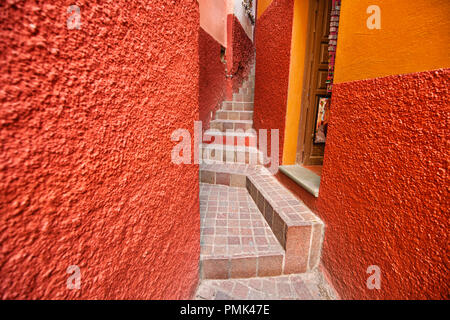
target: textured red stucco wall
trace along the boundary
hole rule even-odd
[[[449,95],[450,69],[432,71],[336,84],[333,88],[332,104],[322,178],[317,206],[320,216],[326,224],[322,261],[329,272],[332,283],[344,299],[403,299],[450,298],[448,248],[448,230],[449,184],[448,173],[450,140],[448,135],[449,121]],[[369,265],[378,265],[381,269],[381,290],[366,289],[367,269]]]
[[[171,163],[171,150],[175,143],[170,141],[170,134],[177,128],[192,128],[194,120],[198,119],[198,40],[199,18],[197,0],[173,1],[169,4],[154,0],[145,2],[125,0],[103,1],[76,1],[81,9],[81,30],[67,30],[67,8],[73,1],[53,1],[41,2],[8,0],[1,3],[0,50],[0,203],[0,297],[4,299],[27,298],[92,298],[119,299],[123,298],[152,299],[190,298],[198,281],[199,230],[198,170],[196,166],[177,166]],[[66,286],[68,265],[78,265],[81,270],[81,290],[68,290]]]
[[[226,64],[221,62],[221,46],[214,38],[201,28],[200,27],[199,36],[199,55],[200,69],[199,92],[199,105],[200,109],[199,113],[200,119],[203,123],[203,130],[208,129],[211,118],[211,112],[214,112],[221,107],[221,103],[225,97],[227,83],[226,76]]]
[[[258,19],[256,23],[255,44],[256,42],[256,64],[255,87],[254,127],[257,129],[279,129],[280,145],[279,143],[280,163],[281,163],[283,149],[289,78],[291,40],[293,17],[293,9],[294,1],[290,0],[274,0],[262,15]]]
[[[252,40],[248,37],[239,20],[234,14],[228,14],[228,24],[231,24],[231,41],[232,49],[230,59],[231,57],[231,64],[230,73],[233,75],[232,80],[232,89],[234,93],[238,92],[244,80],[248,77],[250,70],[250,65],[254,62],[255,50]]]

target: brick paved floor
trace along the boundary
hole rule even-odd
[[[284,251],[272,231],[245,188],[238,188],[219,185],[201,184],[200,191],[201,233],[201,254],[202,258],[216,257],[221,257],[263,255],[282,255]]]
[[[213,280],[203,280],[200,284],[195,297],[196,300],[280,300],[284,299],[295,300],[327,300],[336,299],[334,293],[318,271],[302,274],[255,278],[241,279]]]

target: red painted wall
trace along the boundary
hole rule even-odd
[[[293,17],[293,7],[294,1],[288,0],[274,0],[262,15],[257,19],[255,36],[256,50],[255,102],[254,115],[254,127],[257,129],[279,129],[280,145],[280,164],[282,159],[282,147],[284,143],[284,136],[289,78],[291,40]]]
[[[226,78],[226,64],[222,63],[220,58],[221,52],[221,46],[214,38],[201,28],[200,27],[199,36],[199,56],[200,66],[199,95],[200,119],[203,123],[203,129],[205,130],[209,128],[209,123],[211,119],[211,112],[214,112],[220,108],[221,104],[225,97],[227,81]]]
[[[317,203],[319,214],[326,224],[325,240],[323,249],[322,262],[330,274],[333,284],[344,299],[450,299],[449,283],[448,238],[449,222],[448,218],[449,196],[448,192],[449,126],[450,96],[448,86],[450,79],[450,69],[440,70],[343,83],[334,85],[330,120],[319,199]],[[378,265],[381,269],[381,290],[370,290],[366,289],[367,269],[371,265]]]
[[[139,1],[119,0],[101,4],[82,0],[77,2],[81,9],[81,30],[68,30],[66,26],[68,1],[58,4],[38,4],[34,1],[8,1],[1,4],[0,47],[0,138],[1,142],[0,165],[0,295],[2,299],[32,298],[61,299],[65,298],[102,299],[156,299],[191,298],[198,281],[199,234],[198,168],[194,166],[176,166],[171,163],[171,151],[175,143],[170,141],[171,132],[178,128],[192,128],[194,120],[198,119],[198,40],[199,18],[197,0],[183,0],[164,5],[155,0],[143,4]],[[78,265],[81,269],[81,290],[67,290],[68,265]]]
[[[230,45],[227,47],[232,49],[228,53],[227,59],[230,59],[230,63],[228,69],[232,75],[232,90],[234,93],[238,92],[242,84],[249,74],[251,65],[254,61],[255,53],[255,49],[252,40],[247,35],[238,18],[232,14],[228,14],[228,26],[231,26],[231,37],[228,37]]]

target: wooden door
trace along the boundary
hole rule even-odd
[[[306,60],[307,66],[304,78],[305,85],[303,91],[302,106],[297,153],[297,163],[301,163],[305,165],[321,165],[323,162],[325,143],[314,143],[314,136],[318,107],[319,98],[331,96],[327,93],[327,86],[326,82],[328,73],[328,38],[332,4],[332,0],[311,0],[309,20],[309,35]]]

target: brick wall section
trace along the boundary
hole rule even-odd
[[[34,1],[6,1],[1,4],[0,49],[0,139],[1,143],[0,164],[0,298],[5,299],[168,299],[192,297],[198,280],[199,242],[199,193],[198,168],[194,166],[176,166],[171,163],[171,151],[175,143],[170,141],[170,134],[177,128],[192,128],[193,121],[198,119],[198,40],[199,18],[197,0],[174,1],[163,6],[160,1],[150,0],[144,5],[141,1],[119,0],[102,4],[82,0],[77,2],[81,9],[81,30],[67,30],[66,25],[68,0],[61,4],[38,4]],[[68,265],[78,265],[81,269],[81,290],[67,290]]]
[[[226,89],[226,64],[222,63],[220,58],[221,50],[221,46],[214,38],[201,28],[200,27],[199,36],[199,58],[200,64],[199,97],[200,119],[203,123],[203,129],[205,130],[209,128],[209,123],[211,119],[211,112],[213,112],[213,117],[215,111],[219,109],[221,104],[225,97]]]
[[[274,0],[259,19],[258,17],[255,37],[256,45],[256,61],[255,92],[254,103],[255,107],[254,118],[254,125],[255,129],[279,129],[280,143],[279,153],[281,164],[283,150],[285,123],[289,77],[291,40],[293,17],[293,7],[294,1],[288,0]]]

